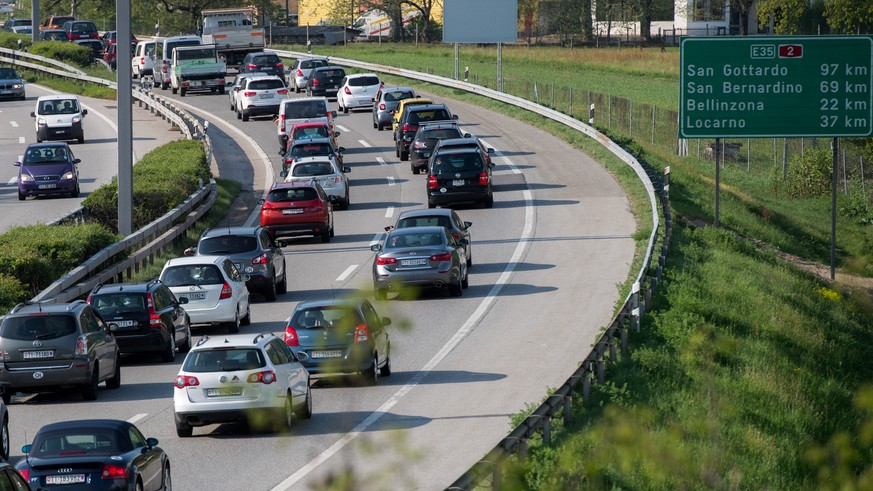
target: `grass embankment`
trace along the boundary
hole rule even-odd
[[[829,288],[811,276],[740,239],[736,233],[762,241],[812,261],[824,262],[829,238],[829,197],[791,199],[766,167],[758,171],[728,164],[722,171],[720,222],[726,230],[697,231],[676,226],[666,275],[651,315],[644,318],[641,333],[632,337],[631,352],[610,368],[609,383],[593,387],[589,401],[574,400],[576,418],[568,429],[555,419],[555,441],[548,447],[536,441],[525,464],[511,463],[504,488],[549,489],[607,488],[650,489],[724,488],[825,489],[858,482],[861,471],[871,472],[873,395],[859,396],[872,378],[873,305],[868,292],[842,290],[839,283]],[[504,48],[504,73],[521,73],[545,83],[568,84],[675,109],[678,90],[678,52],[654,50]],[[671,203],[674,214],[710,224],[714,221],[714,168],[711,161],[679,157],[642,143],[630,145],[655,168],[671,166]],[[315,53],[364,60],[450,76],[454,62],[451,47],[372,46],[318,47]],[[841,267],[871,276],[871,227],[842,218],[837,222]],[[615,173],[615,164],[585,138],[535,116],[463,93],[411,82],[429,92],[470,101],[543,127],[601,160]],[[460,66],[469,65],[471,71],[495,70],[494,50],[463,47]],[[645,209],[634,189],[619,173],[619,181],[629,190],[637,214]],[[409,84],[408,80],[389,78],[388,82]]]

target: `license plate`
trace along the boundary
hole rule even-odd
[[[57,185],[55,184],[40,184],[39,186],[38,184],[38,189],[53,189],[57,187]]]
[[[12,94],[12,91],[0,90],[0,95]]]
[[[190,300],[200,300],[205,299],[205,292],[201,292],[199,293],[188,293],[180,294],[179,296],[187,298]]]
[[[85,474],[66,474],[64,475],[52,475],[46,476],[46,484],[51,485],[61,485],[66,484],[85,483]]]
[[[455,186],[464,186],[465,184],[465,180],[463,179],[456,179],[452,181],[452,185]]]
[[[418,258],[416,259],[405,259],[400,261],[401,266],[414,266],[423,265],[427,264],[427,259],[425,258]]]
[[[53,350],[42,350],[40,351],[27,351],[23,352],[23,359],[38,359],[51,358],[55,355]]]
[[[133,320],[120,320],[118,321],[110,321],[110,322],[115,324],[120,328],[133,327],[137,325],[137,321]]]
[[[207,389],[206,392],[207,397],[217,397],[238,396],[242,395],[242,387],[235,387],[233,388],[219,388]]]
[[[65,130],[61,129],[59,130],[54,130],[54,133],[57,134],[64,134],[65,132]]]
[[[300,208],[293,208],[291,209],[283,209],[283,214],[300,214],[304,212],[304,210]]]
[[[330,351],[314,351],[309,354],[313,358],[336,358],[342,356],[342,352],[339,350],[334,350]]]
[[[271,99],[273,98],[273,94],[272,93],[268,93],[266,94],[262,94],[260,95],[260,99]]]
[[[431,153],[432,152],[423,152],[422,156],[425,158],[426,158],[430,157]]]
[[[203,85],[203,82],[201,81],[192,81],[188,83],[190,84],[188,85],[193,86],[199,86]]]

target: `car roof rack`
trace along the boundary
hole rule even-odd
[[[210,338],[209,335],[201,337],[198,341],[195,346],[200,346],[207,342]]]
[[[81,299],[77,299],[70,303],[67,307],[66,311],[71,311],[75,308],[81,305],[87,305],[86,301]]]
[[[255,345],[260,339],[264,339],[268,336],[273,336],[273,332],[264,332],[257,334],[252,341]]]
[[[99,292],[99,290],[105,285],[102,283],[98,282],[94,287],[91,292],[91,294],[94,294]]]

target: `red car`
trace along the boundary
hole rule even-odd
[[[334,235],[334,228],[333,205],[332,201],[318,183],[314,180],[273,184],[266,198],[259,201],[261,206],[260,217],[260,225],[266,228],[274,238],[285,236],[310,235],[321,238],[322,242],[328,243]],[[279,247],[283,247],[283,243],[279,243]]]
[[[328,123],[321,122],[308,122],[304,123],[299,123],[294,125],[289,133],[289,141],[293,141],[298,140],[314,138],[331,138],[334,148],[338,148],[337,138],[340,133],[331,129]]]

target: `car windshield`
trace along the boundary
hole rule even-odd
[[[356,310],[350,307],[340,306],[323,306],[299,310],[295,314],[291,320],[291,325],[301,329],[321,329],[325,328],[332,329],[351,330],[364,322]]]
[[[405,233],[401,234],[393,234],[387,238],[385,245],[386,249],[415,247],[436,246],[442,245],[442,237],[436,233]]]
[[[49,164],[64,163],[69,161],[68,155],[66,149],[62,147],[44,147],[40,148],[28,148],[24,157],[24,165],[30,165]]]
[[[295,158],[311,156],[322,156],[331,155],[333,152],[332,145],[325,143],[305,143],[307,144],[294,145],[291,150],[290,155]]]
[[[451,227],[451,220],[446,216],[418,216],[414,217],[404,218],[399,220],[395,228],[401,229],[402,228],[406,228],[428,226],[440,226],[448,228]]]
[[[334,174],[335,172],[330,162],[309,162],[305,163],[300,163],[293,166],[292,171],[292,176],[297,177],[317,176]]]
[[[115,292],[92,296],[90,303],[103,315],[114,315],[127,313],[144,312],[146,309],[146,302],[143,294],[139,293]]]
[[[325,117],[327,112],[324,102],[315,100],[312,101],[308,101],[285,103],[285,114],[287,119],[299,119],[308,118]]]
[[[311,127],[295,128],[292,136],[292,140],[305,139],[321,137],[328,137],[328,131],[326,126],[313,126]]]
[[[14,69],[6,68],[0,68],[0,79],[18,79],[20,78],[17,73]]]
[[[124,438],[121,433],[110,429],[73,429],[61,431],[36,434],[31,452],[31,457],[53,457],[73,455],[102,454],[116,454],[131,451],[133,447],[129,438]]]
[[[229,236],[211,237],[202,239],[198,245],[199,254],[204,255],[225,255],[252,252],[256,250],[258,244],[255,236]]]
[[[327,64],[326,60],[305,60],[301,62],[300,67],[302,69],[312,69],[318,67],[326,66]]]
[[[79,105],[77,99],[60,99],[56,100],[47,100],[39,103],[38,114],[44,115],[61,114],[75,114],[79,112]]]
[[[278,57],[274,56],[257,56],[252,58],[252,64],[261,65],[276,65],[281,63]]]
[[[275,202],[309,201],[317,199],[318,197],[317,191],[313,188],[306,187],[304,188],[295,188],[275,189],[270,191],[267,198],[268,201]]]
[[[168,268],[164,271],[161,277],[162,282],[170,287],[200,285],[221,285],[225,281],[218,268],[213,264],[193,264],[189,265],[181,265]]]
[[[252,370],[264,367],[266,364],[265,359],[260,349],[254,348],[229,348],[227,349],[212,349],[192,351],[186,358],[182,369],[187,372],[194,373],[223,372],[231,371]]]
[[[433,169],[433,173],[437,174],[452,173],[463,171],[479,170],[483,167],[483,163],[479,153],[462,153],[456,154],[440,155],[434,160]]]
[[[260,90],[281,89],[285,87],[284,83],[280,80],[276,79],[269,79],[265,80],[253,80],[248,82],[247,90]]]
[[[7,339],[23,340],[27,341],[50,340],[70,335],[76,333],[76,323],[72,315],[64,314],[54,314],[36,313],[25,316],[17,316],[7,317],[0,330],[0,337]]]

